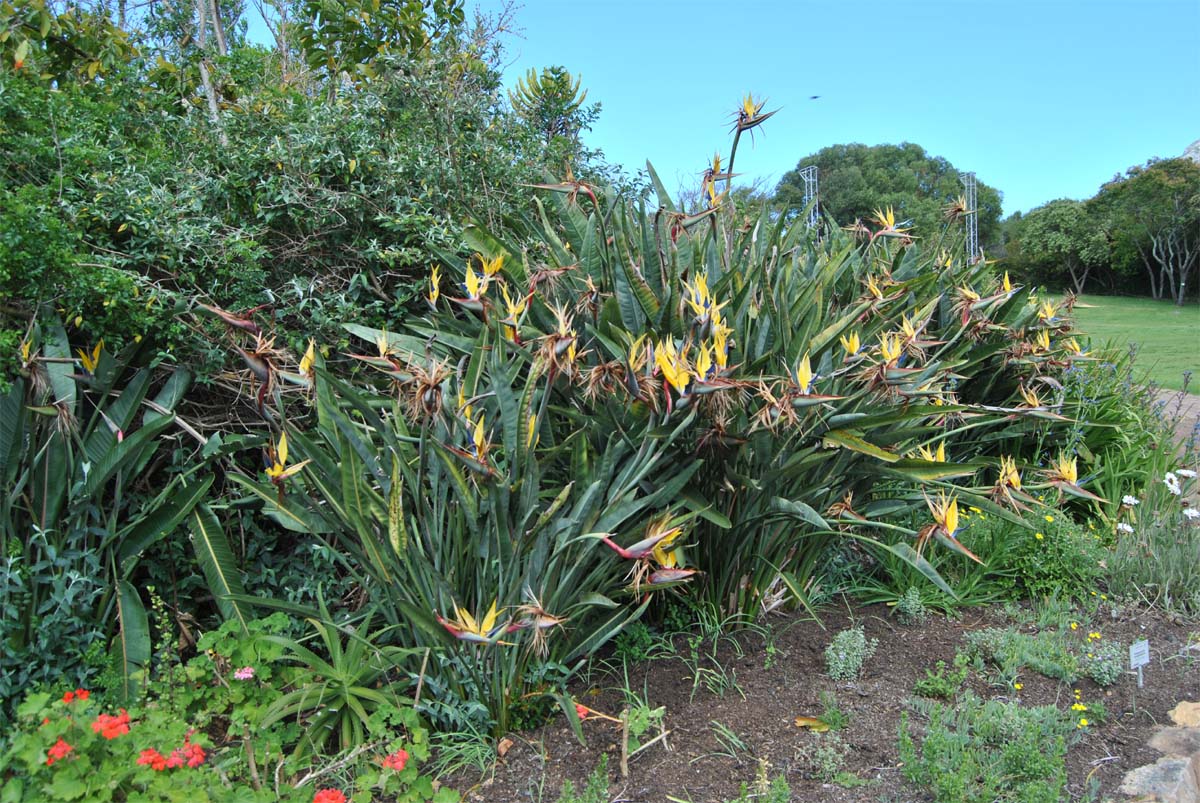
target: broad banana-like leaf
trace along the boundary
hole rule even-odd
[[[234,555],[218,519],[209,506],[202,503],[193,508],[189,517],[192,544],[199,564],[220,611],[225,618],[238,621],[245,633],[249,614],[234,597],[246,595]]]
[[[119,665],[121,669],[121,683],[119,690],[124,701],[132,701],[137,697],[140,689],[139,675],[143,675],[148,671],[151,654],[151,642],[147,615],[141,599],[135,588],[125,579],[117,583],[116,595],[119,628],[118,637],[114,647],[119,653]]]

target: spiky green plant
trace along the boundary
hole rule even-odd
[[[859,538],[905,561],[952,594],[921,552],[933,541],[976,560],[957,540],[958,499],[1023,525],[1011,510],[1034,504],[1014,462],[997,460],[996,446],[1066,422],[1035,394],[1072,360],[1065,319],[994,276],[988,264],[965,260],[952,230],[924,245],[881,210],[873,224],[824,236],[766,211],[735,210],[712,188],[726,174],[707,173],[709,207],[689,215],[677,209],[650,168],[659,206],[572,178],[539,186],[538,219],[512,222],[521,239],[470,228],[471,258],[444,253],[426,295],[432,313],[391,334],[348,323],[346,329],[376,352],[356,355],[380,380],[348,383],[316,368],[317,430],[285,432],[304,470],[275,459],[271,484],[241,477],[282,524],[336,541],[410,643],[439,649],[442,685],[484,698],[500,730],[514,701],[538,686],[538,652],[569,669],[642,611],[650,591],[682,588],[702,594],[724,612],[752,613],[789,595],[802,601],[826,548],[845,538]],[[1083,496],[1065,458],[1040,486]],[[750,102],[738,114],[738,135],[770,116]],[[916,529],[903,525],[929,515],[934,521]]]
[[[42,325],[33,327],[21,348],[21,376],[0,400],[0,552],[4,559],[3,603],[3,698],[20,699],[22,686],[57,681],[50,673],[56,662],[31,660],[31,651],[63,649],[65,640],[112,637],[112,662],[122,680],[121,695],[133,697],[150,660],[151,640],[144,602],[133,581],[142,552],[186,522],[200,522],[200,532],[193,538],[199,563],[228,615],[241,613],[236,603],[226,601],[226,595],[242,591],[224,535],[203,526],[213,518],[204,501],[213,479],[203,458],[183,473],[170,475],[152,465],[168,450],[172,429],[192,430],[173,413],[190,382],[190,373],[180,368],[164,376],[138,358],[136,344],[114,356],[100,345],[72,356],[62,323],[47,317]],[[95,587],[96,594],[72,595],[78,587]],[[81,652],[100,645],[72,644]]]

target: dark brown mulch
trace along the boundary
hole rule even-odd
[[[1008,622],[999,608],[966,610],[959,621],[937,616],[924,626],[906,627],[897,623],[882,605],[852,611],[826,610],[820,624],[800,617],[772,617],[776,653],[769,667],[763,637],[749,633],[739,638],[740,650],[726,643],[720,653],[722,670],[738,684],[721,695],[694,685],[690,668],[676,656],[630,666],[628,686],[655,706],[665,706],[669,748],[656,744],[630,762],[628,778],[619,777],[620,731],[614,724],[592,719],[584,723],[588,746],[578,744],[560,713],[538,731],[514,735],[513,743],[489,775],[444,779],[472,802],[557,801],[564,781],[569,779],[581,790],[603,751],[609,755],[610,800],[663,803],[669,796],[696,803],[735,799],[742,783],[752,783],[762,760],[769,764],[769,776],[785,774],[795,801],[920,801],[930,797],[903,781],[896,744],[899,722],[916,681],[940,659],[950,663],[967,632]],[[1081,689],[1083,701],[1101,700],[1111,715],[1106,723],[1092,726],[1068,754],[1068,790],[1074,799],[1084,793],[1089,775],[1098,779],[1102,795],[1114,793],[1127,771],[1159,758],[1145,743],[1180,699],[1200,700],[1200,656],[1185,660],[1180,654],[1200,626],[1150,612],[1118,609],[1099,624],[1105,639],[1150,640],[1152,655],[1143,690],[1130,675],[1106,691],[1086,679],[1069,686],[1026,670],[1021,692],[993,687],[973,674],[967,684],[982,697],[1019,697],[1024,705],[1054,704],[1066,710],[1073,702],[1072,688]],[[839,734],[851,746],[845,768],[870,783],[850,790],[808,778],[797,751],[816,737],[794,726],[796,716],[821,714],[820,692],[834,693],[840,708],[851,715],[849,726]],[[833,682],[825,673],[823,651],[833,634],[857,621],[880,644],[856,682]],[[575,693],[588,706],[617,716],[622,705],[623,676],[594,674]],[[712,726],[717,721],[737,734],[747,747],[734,757],[723,755]],[[678,637],[679,652],[687,652],[683,637]]]

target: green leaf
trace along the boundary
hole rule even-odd
[[[137,675],[148,672],[151,653],[151,642],[147,615],[140,596],[128,581],[122,580],[117,585],[117,607],[119,630],[116,646],[120,654],[121,680],[120,690],[123,699],[128,702],[136,698],[139,690]]]
[[[894,463],[901,459],[897,454],[885,450],[846,430],[830,430],[824,434],[825,441],[851,450],[859,453],[874,457],[885,462]]]
[[[220,611],[226,619],[236,619],[241,625],[243,633],[248,633],[246,625],[248,617],[241,604],[232,597],[245,594],[240,574],[231,548],[216,516],[207,504],[199,504],[192,509],[189,519],[193,546],[199,564]]]
[[[215,479],[211,475],[199,481],[183,487],[172,493],[167,503],[158,507],[149,515],[142,518],[119,534],[118,558],[122,576],[127,578],[133,569],[135,559],[147,548],[175,530],[205,495]]]

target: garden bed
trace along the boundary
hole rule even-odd
[[[1092,644],[1150,640],[1151,656],[1144,689],[1127,673],[1106,690],[1087,678],[1066,684],[1025,667],[1012,685],[1001,685],[996,668],[970,669],[960,692],[1027,706],[1054,705],[1068,717],[1091,718],[1065,756],[1069,798],[1080,799],[1088,791],[1115,794],[1125,773],[1159,758],[1146,742],[1180,700],[1200,698],[1200,653],[1195,648],[1199,626],[1157,613],[1100,604],[1091,616],[1063,605],[968,609],[957,619],[935,616],[922,625],[901,626],[885,606],[822,610],[820,623],[801,616],[773,616],[764,631],[721,638],[716,661],[709,660],[712,639],[699,636],[658,637],[653,659],[624,662],[613,656],[610,673],[596,671],[574,690],[579,701],[591,709],[618,716],[628,700],[639,697],[650,709],[665,706],[663,724],[670,734],[629,761],[629,777],[619,777],[621,727],[595,716],[585,716],[586,747],[577,741],[560,712],[539,730],[517,735],[493,769],[483,775],[464,773],[446,781],[471,801],[558,801],[565,781],[582,791],[603,754],[608,754],[609,797],[625,801],[732,801],[758,778],[784,776],[796,801],[927,800],[933,796],[903,778],[898,741],[902,713],[908,711],[918,748],[924,720],[913,708],[914,685],[942,660],[950,667],[969,633],[1000,626],[1024,633],[1053,632],[1082,653]],[[836,783],[813,777],[812,743],[825,739],[795,725],[796,716],[820,717],[832,700],[850,720],[837,734],[849,748]],[[856,681],[835,682],[827,675],[824,650],[835,632],[860,623],[869,638],[878,639],[878,648]],[[1108,710],[1106,721],[1095,721],[1096,701]],[[1076,704],[1089,706],[1089,712],[1071,711]],[[658,732],[652,729],[641,738],[644,743]]]

